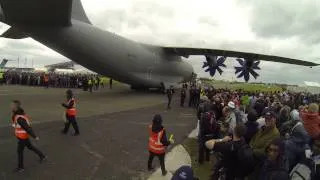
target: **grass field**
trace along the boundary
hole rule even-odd
[[[203,84],[215,86],[213,87],[218,88],[225,88],[234,90],[241,89],[245,91],[252,92],[257,92],[255,91],[264,92],[269,92],[282,91],[282,89],[280,86],[274,85],[257,84],[243,83],[235,83],[220,81],[204,81]]]
[[[213,163],[215,159],[211,156],[212,157],[211,162],[205,162],[203,165],[199,166],[198,161],[198,144],[196,139],[193,139],[189,138],[184,141],[183,145],[186,149],[191,157],[192,165],[196,178],[197,177],[201,180],[205,180],[209,179],[211,174],[212,174],[213,164]]]

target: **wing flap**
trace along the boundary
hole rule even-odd
[[[177,55],[185,57],[187,57],[190,55],[207,55],[222,56],[238,58],[245,58],[257,60],[261,60],[275,62],[305,66],[316,66],[320,65],[316,63],[302,60],[295,59],[283,57],[270,55],[266,55],[253,53],[246,52],[232,51],[217,49],[210,49],[192,48],[172,47],[163,47],[164,51]]]

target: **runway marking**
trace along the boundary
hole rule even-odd
[[[88,153],[100,159],[104,158],[104,156],[99,153],[94,151],[86,144],[82,144],[81,147],[85,149]]]
[[[99,153],[94,151],[86,144],[82,144],[81,147],[83,148],[90,154],[99,159],[95,162],[94,166],[91,171],[90,175],[88,179],[93,179],[94,176],[98,170],[100,165],[101,165],[101,160],[105,157]]]

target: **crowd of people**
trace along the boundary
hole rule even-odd
[[[198,161],[200,165],[207,161],[211,160],[210,155],[214,154],[216,160],[211,179],[228,179],[269,180],[273,179],[282,180],[292,179],[298,176],[305,178],[309,175],[313,179],[320,179],[320,114],[319,110],[320,94],[315,95],[304,93],[280,92],[268,92],[264,93],[260,92],[251,93],[240,90],[233,91],[226,89],[214,89],[213,87],[205,89],[200,89],[192,87],[190,93],[190,106],[197,107],[198,127],[199,129],[198,140],[199,149],[198,154]],[[187,88],[184,86],[180,96],[182,97]],[[197,100],[198,96],[200,100],[193,101],[192,98]]]
[[[94,74],[74,73],[60,73],[50,72],[46,73],[42,72],[30,72],[12,71],[8,71],[3,73],[2,77],[0,84],[15,85],[40,86],[46,87],[65,88],[82,88],[91,92],[95,90],[99,89],[99,87],[105,87],[107,80],[106,78],[99,75]],[[109,81],[110,87],[112,86],[112,81]]]
[[[184,107],[186,96],[189,91],[189,107],[197,108],[198,128],[198,162],[200,166],[206,161],[211,161],[210,156],[215,155],[213,171],[211,180],[258,180],[287,180],[297,178],[315,180],[320,178],[320,94],[299,93],[289,92],[246,92],[242,90],[216,89],[212,87],[202,88],[184,84],[181,90],[181,97],[180,106]],[[17,85],[69,88],[82,88],[92,90],[98,88],[106,83],[105,78],[98,75],[25,72],[7,71],[3,77],[3,83]],[[167,174],[164,162],[165,152],[165,147],[174,144],[174,140],[167,137],[162,122],[162,117],[158,114],[154,118],[152,124],[149,128],[149,151],[148,170],[153,170],[152,163],[155,156],[159,158],[163,176]],[[21,136],[24,142],[19,144],[21,157],[23,146],[30,146],[39,156],[42,161],[47,157],[29,144],[26,131]],[[67,110],[66,112],[75,116],[75,109],[70,102],[74,101],[69,89],[68,93],[68,103],[63,105]],[[191,167],[182,167],[174,174],[173,178],[179,179],[180,175],[189,172],[194,180]],[[71,122],[75,129],[75,135],[80,134],[74,119],[69,118],[63,133],[67,132]],[[171,99],[175,92],[171,86],[167,91],[168,99],[168,109],[170,109]],[[17,114],[15,121],[23,126],[21,115]],[[20,156],[19,162],[19,171],[23,169],[23,163]],[[16,126],[16,132],[22,132],[21,127]],[[20,107],[18,100],[13,108]],[[112,79],[109,84],[112,85]]]

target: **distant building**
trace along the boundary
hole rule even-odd
[[[67,61],[69,62],[64,62],[48,65],[45,66],[46,69],[51,72],[64,73],[72,73],[91,74],[95,74],[95,72],[91,71],[84,67],[72,61]]]
[[[314,82],[304,81],[304,85],[302,86],[288,86],[287,90],[295,92],[306,92],[314,94],[320,94],[320,84],[316,82]]]
[[[50,71],[55,71],[57,69],[74,69],[74,67],[76,63],[72,61],[67,61],[69,62],[55,63],[57,64],[46,65],[45,68],[46,68]]]

